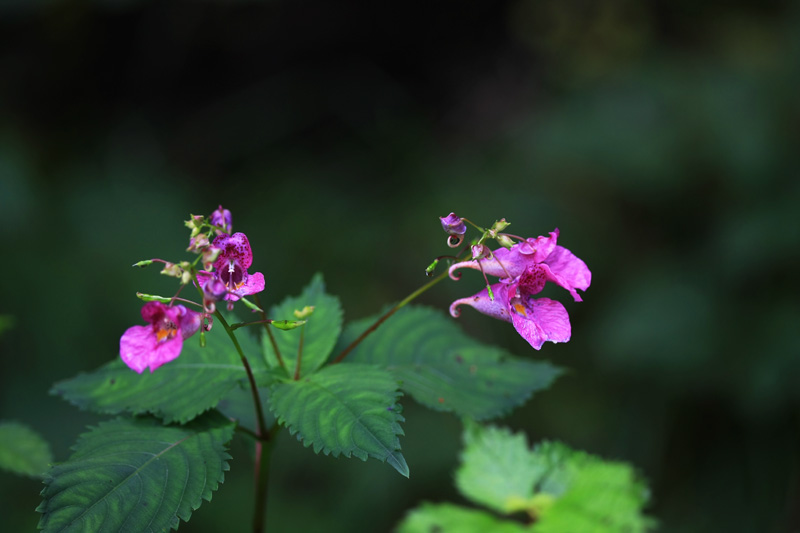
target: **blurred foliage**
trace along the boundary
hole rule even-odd
[[[140,320],[135,292],[170,293],[174,281],[128,265],[151,257],[178,258],[188,239],[182,222],[190,212],[209,212],[221,203],[233,211],[235,227],[247,231],[255,256],[254,268],[267,277],[267,306],[297,292],[315,271],[324,272],[329,292],[341,296],[346,320],[367,316],[426,282],[422,271],[433,257],[447,252],[437,218],[452,211],[482,223],[506,216],[513,232],[534,236],[560,227],[560,242],[588,263],[594,282],[579,305],[567,303],[573,326],[572,341],[534,352],[504,324],[465,312],[459,320],[475,337],[523,356],[549,358],[572,373],[503,422],[537,440],[549,437],[605,457],[632,462],[650,482],[653,496],[649,511],[666,531],[786,531],[800,528],[800,348],[795,274],[800,266],[798,133],[800,65],[800,12],[794,3],[669,2],[518,0],[512,2],[372,4],[264,1],[41,0],[0,2],[0,221],[3,243],[1,314],[15,316],[15,326],[0,337],[0,418],[19,420],[41,432],[61,461],[86,425],[100,420],[46,394],[53,382],[96,368],[117,355],[119,334]],[[376,462],[348,462],[314,456],[281,436],[274,455],[269,524],[275,530],[386,531],[421,500],[454,501],[451,478],[457,456],[459,424],[451,415],[426,412],[405,397],[403,452],[415,475],[408,481]],[[251,470],[237,458],[212,504],[197,511],[181,531],[220,531],[229,520],[250,515]],[[0,472],[0,510],[8,531],[33,531],[41,483]],[[421,302],[442,308],[481,285],[477,274],[427,292]]]

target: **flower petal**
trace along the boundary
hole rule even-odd
[[[149,353],[153,351],[157,342],[152,326],[141,326],[137,325],[127,329],[120,339],[120,355],[125,364],[138,373],[142,373],[149,363]]]
[[[237,301],[242,297],[263,291],[265,287],[265,279],[262,273],[259,272],[249,275],[244,283],[240,288],[230,292],[226,295],[225,300]]]
[[[555,342],[568,342],[571,336],[571,328],[567,311],[561,303],[547,298],[532,299],[515,298],[510,301],[511,321],[517,331],[534,349],[539,350],[546,341]]]
[[[175,359],[179,356],[182,349],[183,339],[182,335],[178,335],[166,341],[157,344],[156,349],[150,352],[149,363],[150,371],[151,373],[160,366]]]
[[[454,301],[450,307],[450,315],[457,318],[460,314],[458,307],[463,304],[471,306],[481,313],[497,319],[510,322],[511,318],[509,314],[507,302],[507,292],[508,288],[505,283],[498,283],[491,286],[494,297],[493,301],[489,296],[488,290],[484,289],[478,293],[472,296]]]
[[[560,246],[556,246],[552,253],[546,259],[543,264],[548,266],[552,276],[552,281],[570,291],[575,301],[583,301],[575,290],[576,288],[584,291],[591,285],[591,273],[586,264],[567,249]]]
[[[231,236],[227,234],[221,234],[213,240],[213,245],[222,250],[214,264],[214,268],[218,271],[227,267],[230,261],[234,260],[240,264],[246,271],[252,264],[253,257],[251,248],[248,239],[244,233],[238,232]]]

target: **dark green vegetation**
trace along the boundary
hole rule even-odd
[[[0,10],[0,221],[3,243],[1,314],[15,317],[0,339],[0,419],[23,422],[51,441],[56,460],[64,461],[78,436],[102,421],[47,393],[54,383],[97,368],[115,356],[122,331],[141,320],[135,292],[168,293],[174,281],[128,265],[188,245],[180,220],[225,204],[253,243],[254,266],[267,277],[266,306],[298,293],[314,272],[323,271],[329,292],[341,297],[349,323],[401,298],[426,281],[422,270],[447,248],[437,217],[453,211],[477,221],[508,217],[511,231],[533,236],[561,228],[561,241],[593,270],[593,283],[580,305],[565,302],[573,324],[573,340],[535,352],[507,325],[464,310],[458,321],[473,337],[531,358],[546,358],[571,371],[500,423],[528,433],[529,441],[558,440],[575,449],[634,464],[652,489],[650,513],[666,531],[784,531],[800,528],[800,386],[796,274],[800,265],[799,185],[797,160],[800,70],[800,13],[785,2],[763,8],[726,4],[602,2],[588,10],[582,2],[484,2],[470,9],[462,3],[375,5],[239,1],[185,3],[98,0],[94,2],[4,2]],[[402,450],[412,472],[409,481],[378,461],[347,461],[312,455],[284,431],[276,445],[270,492],[270,527],[310,531],[387,530],[422,499],[463,503],[451,484],[460,448],[461,425],[451,413],[432,413],[404,395]],[[220,531],[230,519],[250,520],[252,477],[241,450],[236,449],[223,485],[180,531]],[[0,472],[0,502],[5,527],[12,531],[34,530],[42,483]],[[451,300],[476,292],[482,281],[466,272],[462,281],[441,283],[419,302],[444,311]]]

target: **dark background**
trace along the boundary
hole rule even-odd
[[[25,422],[47,437],[60,461],[86,425],[101,420],[46,394],[51,384],[116,357],[120,333],[140,320],[136,291],[170,294],[173,280],[128,265],[150,256],[181,260],[188,235],[181,222],[191,213],[209,213],[220,203],[234,211],[234,229],[248,233],[272,303],[298,291],[316,271],[324,271],[329,291],[341,297],[349,320],[370,314],[426,282],[422,270],[434,257],[447,252],[437,217],[454,211],[484,225],[505,216],[512,232],[533,237],[560,227],[560,242],[587,262],[594,282],[579,305],[560,291],[573,323],[573,340],[535,352],[507,325],[465,309],[459,322],[481,340],[500,344],[522,357],[547,358],[572,371],[502,422],[536,439],[557,439],[601,456],[633,462],[653,490],[650,511],[667,531],[785,532],[800,529],[800,354],[797,276],[800,259],[800,179],[798,162],[800,11],[793,3],[669,2],[546,0],[429,2],[4,0],[0,3],[0,226],[2,233],[0,313],[15,317],[15,326],[0,337],[0,418]],[[412,474],[408,481],[382,463],[317,457],[284,432],[274,454],[268,524],[274,531],[386,531],[422,500],[463,502],[452,487],[461,423],[451,415],[430,413],[405,398],[406,436],[401,440]],[[246,450],[238,443],[226,482],[180,531],[246,530],[250,521],[252,472]],[[34,531],[41,483],[0,472],[0,513],[5,531]],[[479,290],[478,274],[438,286],[419,301],[444,310],[452,300]]]

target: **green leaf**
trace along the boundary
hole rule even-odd
[[[163,419],[167,423],[188,421],[205,411],[214,408],[223,396],[241,381],[247,380],[245,371],[239,356],[223,328],[218,324],[212,331],[206,334],[206,347],[201,349],[197,338],[191,338],[184,342],[182,353],[179,358],[160,367],[154,373],[146,372],[139,374],[129,368],[119,359],[111,362],[90,373],[82,373],[73,378],[56,383],[50,393],[60,395],[79,408],[105,414],[115,414],[126,412],[134,414],[151,413]],[[257,380],[264,381],[270,373],[264,362],[257,342],[247,332],[238,332],[237,337],[244,352],[248,357]]]
[[[409,306],[399,311],[370,335],[347,357],[346,361],[375,364],[388,368],[401,380],[403,389],[419,402],[433,409],[453,412],[479,420],[500,416],[526,401],[534,392],[547,388],[562,371],[549,363],[516,359],[500,348],[484,345],[466,336],[451,318],[435,310],[423,307]],[[375,319],[366,319],[348,325],[339,344],[343,347],[356,338],[373,323]]]
[[[456,485],[460,492],[467,498],[501,513],[508,514],[531,508],[535,485],[547,470],[547,465],[531,452],[524,433],[512,434],[508,428],[489,427],[483,428],[474,423],[467,426],[464,433],[465,447],[461,457],[461,464],[456,473]]]
[[[252,393],[249,385],[242,384],[231,389],[222,399],[217,406],[217,410],[226,416],[234,419],[238,421],[240,425],[255,432],[257,427],[256,420],[257,416],[254,404]],[[269,410],[269,388],[265,386],[258,389],[266,424],[268,428],[273,426],[276,421]]]
[[[289,331],[273,331],[274,338],[290,376],[294,376],[301,335],[303,339],[303,349],[301,363],[301,375],[310,374],[322,366],[330,354],[342,330],[343,312],[338,298],[325,293],[325,285],[321,274],[317,273],[299,296],[287,298],[277,306],[271,307],[269,319],[278,320],[294,319],[294,311],[311,305],[315,308],[313,314],[308,317],[305,325]],[[279,366],[270,339],[265,335],[263,339],[264,352],[266,353],[271,366]]]
[[[18,474],[34,477],[39,477],[45,472],[53,459],[49,444],[37,433],[25,425],[13,422],[3,421],[0,425],[0,468]]]
[[[600,533],[612,533],[620,531],[635,533],[648,531],[655,526],[655,521],[641,512],[648,499],[648,490],[645,484],[638,479],[633,468],[626,463],[610,461],[579,451],[575,451],[558,442],[543,442],[535,447],[533,453],[545,466],[547,471],[540,483],[540,491],[553,495],[552,504],[543,509],[534,529],[537,533],[554,533],[564,531],[582,531],[589,530]]]
[[[228,470],[226,445],[232,439],[234,424],[217,413],[210,413],[184,426],[163,426],[160,421],[150,418],[127,419],[122,418],[102,423],[81,436],[69,460],[53,467],[45,476],[44,500],[36,510],[43,514],[38,527],[44,531],[75,532],[115,532],[119,531],[160,532],[177,529],[180,519],[186,521],[203,500],[210,501],[213,492],[223,480],[224,471]]]
[[[531,530],[518,523],[499,519],[486,512],[472,509],[468,509],[448,503],[436,504],[426,502],[416,509],[410,512],[397,529],[397,533],[488,533],[519,533]]]
[[[275,383],[271,389],[270,406],[281,424],[288,426],[291,434],[296,434],[306,447],[312,446],[315,453],[322,451],[335,457],[341,454],[347,457],[353,455],[363,460],[371,457],[387,462],[407,478],[410,471],[400,451],[399,436],[404,433],[398,422],[405,420],[400,414],[398,383],[391,374],[377,367],[350,363],[330,366],[296,381]]]

